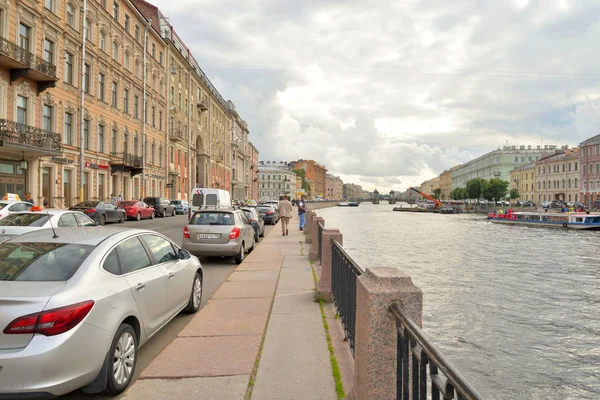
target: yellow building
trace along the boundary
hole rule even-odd
[[[441,190],[441,199],[449,199],[450,195],[450,193],[452,190],[452,174],[451,170],[445,170],[439,177],[439,187]]]
[[[572,149],[561,149],[550,155],[545,156],[541,158],[535,163],[536,171],[536,184],[537,202],[559,200],[566,202],[579,201],[580,187],[579,152],[579,147]]]
[[[531,163],[518,168],[516,168],[510,171],[510,189],[517,189],[519,193],[518,199],[510,199],[513,200],[530,201],[537,202],[536,189],[536,167],[535,163]]]

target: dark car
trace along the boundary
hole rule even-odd
[[[142,201],[154,208],[155,214],[158,217],[175,216],[176,212],[175,205],[173,205],[169,199],[162,197],[146,197]]]
[[[107,222],[115,222],[122,223],[127,219],[126,212],[122,209],[118,208],[113,204],[109,202],[93,201],[83,201],[69,208],[69,210],[79,211],[84,213],[95,221],[99,225],[103,225]]]
[[[253,227],[255,231],[255,239],[258,243],[260,237],[264,236],[265,227],[265,223],[256,208],[252,207],[244,207],[240,209],[242,209],[248,220]]]
[[[263,220],[264,220],[265,224],[269,224],[274,225],[278,222],[278,214],[274,206],[270,205],[260,205],[256,207],[256,209]]]

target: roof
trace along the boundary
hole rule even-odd
[[[24,234],[12,240],[18,239],[21,242],[45,242],[68,243],[76,243],[84,245],[89,245],[96,246],[109,237],[114,236],[120,233],[127,233],[127,236],[139,233],[154,233],[153,231],[141,229],[134,229],[114,226],[110,227],[103,226],[101,227],[80,227],[54,228],[59,238],[53,239],[53,229],[38,229]]]

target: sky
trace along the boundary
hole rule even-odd
[[[250,128],[250,140],[258,148],[260,161],[288,161],[311,158],[327,167],[328,172],[370,191],[402,190],[439,175],[444,170],[506,145],[575,145],[599,133],[600,111],[600,0],[293,0],[150,0],[169,20],[222,96],[231,101]]]

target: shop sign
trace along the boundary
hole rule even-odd
[[[86,168],[97,169],[108,170],[110,166],[102,164],[92,163],[86,161],[85,166]]]
[[[73,164],[75,160],[53,156],[52,159],[52,161],[63,164]]]

